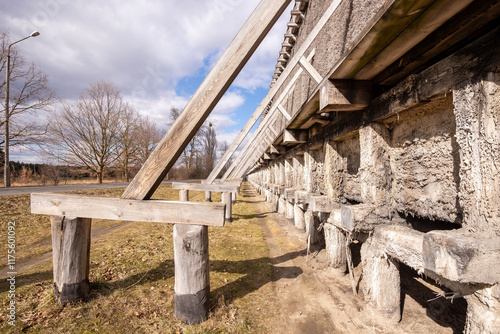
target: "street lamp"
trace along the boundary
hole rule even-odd
[[[10,187],[11,184],[10,179],[9,148],[9,117],[10,119],[9,110],[9,99],[10,77],[10,49],[13,45],[25,40],[31,37],[36,37],[40,35],[39,31],[35,31],[28,36],[13,43],[8,46],[7,53],[6,81],[5,98],[5,146],[4,144],[5,149],[4,178],[4,187]]]

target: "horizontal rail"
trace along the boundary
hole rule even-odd
[[[132,221],[213,226],[224,226],[225,204],[215,203],[186,202],[157,200],[132,200],[109,197],[86,196],[69,194],[53,193],[32,193],[31,198],[31,213],[39,214],[85,218]]]

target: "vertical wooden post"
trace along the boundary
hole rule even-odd
[[[208,226],[194,225],[174,224],[173,234],[174,244],[175,284],[175,295],[174,299],[175,307],[175,314],[182,322],[190,324],[199,324],[207,319],[210,301],[209,297],[210,293],[209,266]],[[189,201],[189,190],[180,190],[180,201]]]
[[[293,220],[294,218],[294,204],[286,200],[285,202],[286,207],[286,211],[285,215],[286,219]]]
[[[361,247],[361,254],[363,273],[363,287],[365,299],[372,307],[380,310],[385,317],[397,323],[401,320],[400,299],[400,282],[399,263],[395,260],[389,257],[378,249],[377,245],[372,245],[372,240],[368,239]]]
[[[294,223],[297,229],[298,228],[300,230],[305,231],[306,226],[305,223],[304,209],[303,211],[299,204],[295,204],[294,207]]]
[[[230,192],[224,192],[222,195],[222,203],[226,204],[225,220],[229,222],[233,221],[232,220],[232,197]]]
[[[278,213],[282,215],[285,215],[286,213],[286,202],[282,195],[277,195],[278,199]]]
[[[326,247],[327,261],[329,266],[338,269],[343,272],[347,271],[346,270],[346,246],[347,242],[346,237],[342,231],[334,225],[330,224],[325,224],[324,226]]]
[[[90,244],[91,219],[55,216],[51,216],[53,259],[54,293],[61,304],[69,302],[75,302],[87,299],[90,291],[89,284],[89,266]]]
[[[205,191],[205,201],[210,202],[212,201],[211,192],[212,191]]]
[[[234,192],[235,193],[231,193],[232,199],[232,203],[235,204],[236,204],[236,195],[238,195]]]
[[[319,244],[320,240],[318,229],[317,229],[319,225],[313,211],[312,211],[308,209],[304,214],[306,231],[310,245],[315,245]]]

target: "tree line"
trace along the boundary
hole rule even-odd
[[[14,47],[11,52],[11,70],[10,115],[5,115],[5,81],[0,82],[0,90],[3,95],[2,104],[4,109],[0,118],[0,128],[4,128],[5,119],[9,120],[10,127],[15,130],[9,136],[11,145],[29,145],[36,148],[37,153],[48,163],[41,165],[57,167],[88,172],[95,176],[100,184],[107,175],[113,175],[127,181],[138,171],[165,133],[151,119],[139,113],[133,105],[124,98],[119,90],[111,82],[99,81],[92,83],[84,90],[76,101],[70,102],[61,101],[49,87],[47,76],[33,64],[28,64]],[[228,147],[226,143],[218,144],[214,125],[206,122],[190,142],[177,163],[167,177],[174,179],[205,178],[212,170],[218,158],[218,152]],[[6,48],[9,43],[9,33],[0,29],[0,71],[5,79]],[[176,108],[170,108],[170,123],[164,125],[172,125],[182,111]],[[39,173],[40,169],[23,166],[21,174]],[[47,112],[48,116],[47,123],[40,120],[42,111]],[[0,145],[4,144],[4,140],[0,140]]]

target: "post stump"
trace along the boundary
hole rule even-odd
[[[50,216],[51,222],[53,257],[54,294],[61,304],[69,302],[73,303],[78,301],[87,299],[90,293],[89,280],[89,267],[91,219],[85,218],[64,217],[58,216]]]
[[[175,279],[175,294],[174,298],[175,310],[175,315],[183,322],[189,324],[199,324],[207,319],[210,299],[209,260],[208,226],[194,225],[175,224],[173,229],[174,249]],[[189,201],[189,194],[188,190],[180,190],[180,201]]]

